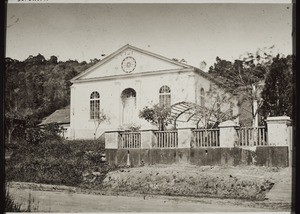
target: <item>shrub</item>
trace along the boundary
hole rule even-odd
[[[28,143],[34,144],[38,144],[45,141],[45,135],[43,131],[39,128],[27,128],[26,131],[25,138]]]
[[[139,117],[144,119],[154,125],[158,127],[159,130],[165,130],[167,125],[171,123],[171,108],[169,107],[161,106],[158,104],[156,104],[152,107],[145,106],[139,113]]]
[[[56,123],[50,123],[52,124],[47,124],[42,126],[38,126],[27,128],[26,127],[25,135],[25,139],[28,143],[35,144],[39,144],[43,143],[48,140],[49,142],[49,140],[53,141],[62,140],[61,136],[59,134],[63,131],[63,127],[61,127]]]
[[[22,143],[17,145],[11,157],[7,162],[6,169],[6,177],[8,181],[14,181],[31,182],[51,184],[61,185],[78,186],[83,182],[83,173],[87,171],[95,171],[99,172],[102,171],[103,176],[103,170],[106,166],[100,160],[101,155],[104,151],[104,141],[95,141],[79,140],[69,141],[53,140],[51,141],[47,141],[41,144]]]

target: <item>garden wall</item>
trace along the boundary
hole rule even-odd
[[[233,166],[242,165],[254,165],[276,167],[288,167],[288,146],[270,146],[266,147],[243,148],[238,147],[230,148],[188,148],[156,149],[106,149],[106,158],[109,164],[119,166],[124,166],[128,164],[134,166],[160,164],[187,163],[203,166],[208,165],[229,165]]]

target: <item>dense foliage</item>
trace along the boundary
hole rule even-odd
[[[165,130],[166,128],[171,122],[170,115],[171,117],[171,109],[168,107],[161,106],[158,104],[156,104],[152,107],[145,106],[139,113],[139,117],[144,119],[154,125],[158,127],[159,130]]]
[[[12,144],[14,148],[11,148],[13,152],[9,160],[6,161],[6,177],[7,181],[35,182],[38,183],[62,185],[75,186],[84,185],[85,181],[84,178],[84,174],[95,173],[96,171],[97,178],[100,183],[110,168],[106,164],[101,161],[102,153],[104,153],[104,141],[71,141],[53,140],[51,141],[47,141],[42,144],[38,145],[26,142],[17,144]]]
[[[287,115],[293,118],[293,103],[294,95],[293,95],[295,86],[293,69],[294,57],[290,55],[285,57],[283,56],[274,56],[268,52],[268,49],[258,51],[254,54],[249,54],[243,58],[231,62],[217,57],[214,65],[210,67],[208,72],[212,75],[230,92],[237,95],[239,99],[239,105],[245,102],[248,102],[252,104],[257,103],[257,107],[252,106],[252,113],[253,121],[258,113],[265,118],[267,116],[278,116]],[[282,89],[278,90],[279,86]]]
[[[56,123],[51,123],[49,124],[48,124],[41,126],[26,128],[25,131],[25,140],[29,143],[37,145],[43,143],[48,140],[60,140],[62,136],[58,135],[63,131],[63,127],[60,126]]]
[[[295,64],[295,57],[289,56],[285,58],[277,56],[273,60],[273,62],[270,67],[270,72],[266,75],[265,86],[262,92],[262,97],[263,101],[261,109],[262,114],[265,118],[268,116],[276,116],[287,115],[293,118],[294,114],[293,110],[295,86],[295,72],[293,72],[293,67]]]
[[[80,63],[77,61],[71,60],[65,61],[67,62],[57,61],[57,56],[52,56],[47,60],[40,53],[36,56],[29,56],[25,61],[20,61],[9,58],[4,59],[6,63],[5,78],[5,125],[8,142],[11,142],[11,136],[18,136],[19,133],[24,135],[24,128],[33,127],[40,122],[42,118],[69,104],[70,100],[70,81],[73,77],[99,61],[100,60],[95,59],[88,63],[84,61]],[[13,134],[14,130],[22,131],[23,128],[23,132]]]

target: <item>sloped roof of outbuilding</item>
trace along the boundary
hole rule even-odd
[[[70,104],[62,109],[57,110],[49,116],[45,117],[39,125],[44,125],[52,123],[65,124],[69,124],[70,122]]]

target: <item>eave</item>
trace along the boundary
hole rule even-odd
[[[188,68],[184,69],[177,69],[167,70],[155,71],[151,71],[139,73],[135,73],[129,74],[131,75],[125,74],[109,76],[94,78],[84,79],[74,80],[73,83],[93,82],[96,81],[112,80],[119,79],[136,78],[146,76],[156,76],[165,74],[169,74],[187,72],[191,72],[196,71],[192,68]]]

